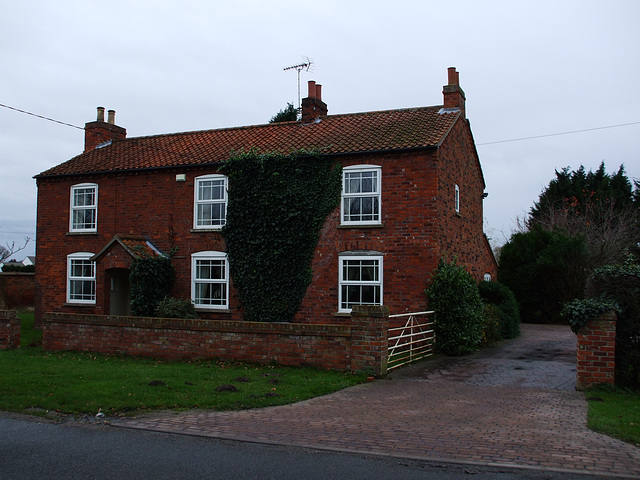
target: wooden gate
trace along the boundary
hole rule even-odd
[[[433,311],[426,311],[414,313],[391,315],[389,317],[390,321],[395,318],[400,319],[407,318],[406,324],[402,327],[394,327],[389,329],[389,346],[387,366],[387,371],[390,371],[401,366],[421,359],[432,355],[435,343],[435,334],[433,328]]]

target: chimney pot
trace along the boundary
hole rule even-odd
[[[317,122],[320,116],[324,116],[328,114],[327,106],[321,99],[321,85],[317,85],[315,81],[309,81],[308,84],[309,90],[308,97],[302,99],[301,104],[301,119],[303,124],[305,124]]]
[[[456,67],[449,67],[448,70],[448,84],[451,85],[459,85],[459,74],[456,70]]]
[[[114,125],[115,125],[115,110],[109,110],[108,113],[108,119],[107,123]]]
[[[104,116],[105,108],[103,107],[97,107],[97,121],[100,122],[104,122]]]
[[[316,98],[316,82],[312,80],[309,80],[308,83],[308,97],[311,98]]]

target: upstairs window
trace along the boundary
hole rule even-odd
[[[382,256],[364,255],[346,255],[339,257],[339,282],[340,286],[339,291],[339,312],[350,312],[353,305],[382,305],[382,260]]]
[[[454,201],[455,211],[456,213],[460,213],[460,189],[458,185],[456,183],[454,193]]]
[[[97,209],[98,185],[88,183],[71,186],[70,232],[97,232]]]
[[[96,290],[95,263],[89,259],[95,254],[87,252],[78,252],[67,256],[67,303],[95,304],[96,300]]]
[[[225,225],[226,221],[227,191],[227,177],[220,175],[208,175],[195,178],[194,225],[194,229],[220,229]]]
[[[199,308],[216,309],[228,309],[229,280],[227,255],[223,252],[207,251],[194,253],[192,256],[192,297],[195,307]]]
[[[343,171],[343,184],[341,210],[341,223],[345,225],[369,225],[381,223],[381,168],[377,166],[360,165],[358,166],[345,167]]]

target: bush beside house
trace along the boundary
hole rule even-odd
[[[442,353],[455,356],[467,354],[477,349],[482,339],[484,314],[484,305],[480,297],[477,285],[472,276],[462,266],[457,265],[456,261],[448,262],[442,259],[434,273],[431,285],[427,289],[428,307],[433,310],[435,319],[436,349]]]

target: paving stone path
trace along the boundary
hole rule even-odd
[[[640,479],[640,448],[591,431],[586,428],[587,403],[584,394],[575,391],[575,363],[576,337],[568,327],[523,325],[522,337],[464,358],[430,360],[397,370],[386,378],[292,405],[235,412],[196,411],[177,413],[156,413],[129,419],[114,420],[111,425],[165,432],[349,452],[385,455],[433,461],[524,468]]]

